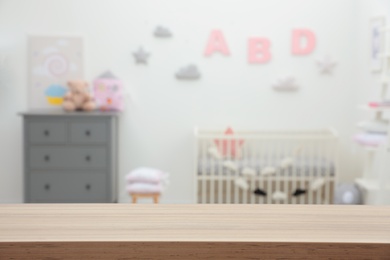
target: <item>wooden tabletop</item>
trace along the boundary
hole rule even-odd
[[[14,247],[19,243],[31,244],[35,243],[62,242],[66,243],[97,242],[111,243],[115,242],[128,243],[134,242],[153,243],[185,242],[206,243],[248,243],[253,245],[278,243],[282,245],[303,243],[329,245],[379,245],[378,250],[390,257],[390,207],[363,206],[299,205],[164,205],[120,204],[26,204],[14,205],[0,205],[0,255],[2,249]]]

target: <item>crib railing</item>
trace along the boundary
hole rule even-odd
[[[195,198],[198,203],[212,203],[289,204],[331,204],[333,200],[333,193],[336,181],[338,168],[338,157],[337,153],[338,137],[334,130],[328,129],[312,131],[238,131],[233,134],[227,135],[220,131],[207,131],[197,129],[195,133],[196,140],[195,163]],[[250,168],[253,175],[249,176],[244,176],[242,171],[246,168]],[[241,179],[247,188],[236,184],[237,179]],[[273,168],[273,173],[265,174],[267,168]],[[297,196],[297,190],[301,193]]]

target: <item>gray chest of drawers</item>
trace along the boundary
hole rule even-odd
[[[22,114],[24,119],[24,194],[25,202],[36,203],[99,203],[116,202],[118,190],[117,185],[117,137],[118,113],[84,112],[69,113],[60,111],[55,112],[41,111],[31,111]]]

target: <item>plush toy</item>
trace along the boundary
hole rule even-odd
[[[124,111],[124,89],[123,82],[119,79],[114,76],[110,71],[108,71],[98,77],[98,78],[94,80],[93,85],[94,92],[95,96],[95,100],[99,109],[103,111],[109,110]]]
[[[73,81],[68,81],[68,84],[69,90],[65,96],[64,95],[63,108],[67,111],[72,111],[79,110],[90,111],[95,109],[96,105],[92,97],[89,93],[88,87],[88,83],[86,81],[80,80],[71,80]]]
[[[342,183],[337,185],[335,191],[334,204],[345,204],[349,205],[354,204],[361,204],[362,200],[362,196],[361,192],[355,184],[351,183]]]
[[[263,190],[259,188],[256,188],[253,193],[258,196],[267,196],[267,193]]]

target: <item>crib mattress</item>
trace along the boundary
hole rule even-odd
[[[321,158],[316,158],[306,159],[304,158],[295,160],[291,166],[284,168],[280,167],[281,160],[275,160],[265,159],[261,160],[249,159],[238,159],[230,160],[236,165],[239,174],[244,168],[248,167],[256,171],[256,175],[259,176],[262,169],[266,167],[273,167],[277,169],[276,174],[283,176],[335,176],[335,162]],[[200,158],[198,161],[198,175],[234,175],[238,173],[227,168],[223,165],[226,160],[217,160],[209,158]]]

